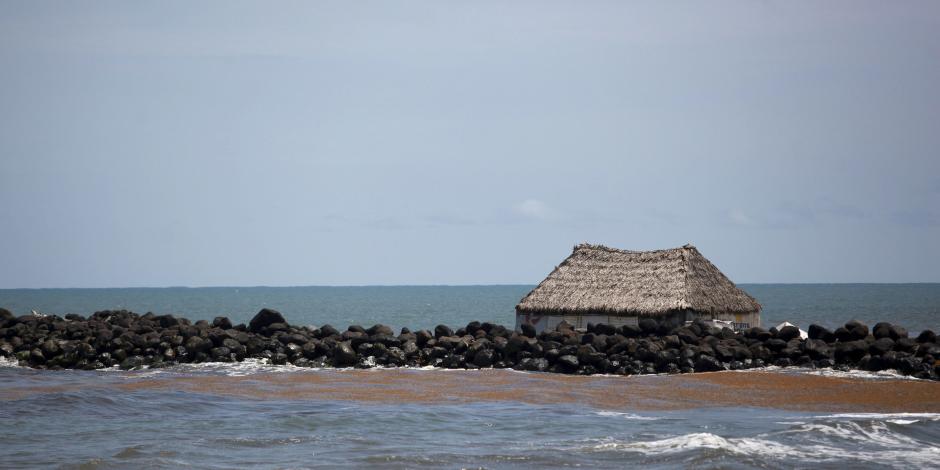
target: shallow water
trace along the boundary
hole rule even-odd
[[[791,371],[732,372],[678,376],[579,377],[500,370],[478,371],[423,369],[318,370],[250,363],[231,365],[191,365],[144,371],[40,371],[11,366],[0,367],[0,425],[5,430],[0,453],[0,467],[15,468],[30,466],[71,468],[260,467],[307,467],[352,465],[389,468],[444,467],[512,468],[645,465],[655,467],[698,466],[732,468],[784,468],[793,466],[926,468],[940,463],[940,383],[860,373],[839,377]],[[814,400],[804,399],[797,390],[813,391]]]

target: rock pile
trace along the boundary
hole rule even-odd
[[[194,322],[170,315],[138,314],[127,311],[99,311],[87,318],[78,315],[14,317],[9,311],[0,308],[0,356],[16,359],[20,364],[43,369],[81,369],[158,367],[180,363],[232,362],[261,357],[275,364],[292,364],[303,367],[431,366],[472,369],[488,367],[573,374],[634,374],[679,373],[744,369],[768,366],[876,370],[891,369],[920,378],[938,379],[940,352],[936,334],[929,330],[912,339],[903,327],[878,322],[873,328],[854,320],[833,331],[811,324],[808,339],[801,339],[797,327],[773,329],[752,328],[740,333],[701,322],[671,328],[647,317],[634,326],[588,325],[587,331],[579,331],[564,322],[554,330],[538,334],[526,324],[519,333],[491,323],[472,322],[456,330],[441,324],[432,331],[403,329],[396,335],[390,327],[378,324],[369,328],[353,325],[342,332],[329,325],[317,327],[291,325],[275,310],[263,309],[247,324],[235,325],[226,317]]]

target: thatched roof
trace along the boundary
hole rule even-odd
[[[672,311],[689,309],[704,313],[752,313],[760,311],[761,307],[756,300],[737,287],[692,245],[673,249],[650,251],[627,251],[597,245],[581,244],[534,289],[520,301],[516,308],[517,312],[564,313],[600,313],[634,315],[661,315]]]

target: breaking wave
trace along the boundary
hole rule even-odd
[[[805,463],[815,463],[839,461],[860,461],[896,467],[922,467],[936,465],[940,456],[940,448],[933,442],[923,440],[904,433],[904,428],[923,421],[939,421],[940,413],[858,413],[817,416],[817,423],[792,422],[790,429],[760,434],[753,437],[725,437],[708,432],[699,432],[643,441],[621,441],[610,439],[579,449],[598,452],[626,452],[652,456],[664,456],[710,450],[726,455],[759,458],[770,458]]]

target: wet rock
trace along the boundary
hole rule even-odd
[[[577,370],[580,364],[576,356],[570,355],[564,355],[557,358],[556,365],[561,367],[563,372],[571,373]]]
[[[250,332],[258,333],[264,328],[272,324],[279,323],[286,324],[286,321],[282,315],[278,311],[268,308],[264,308],[257,313],[251,320],[248,327]]]
[[[694,370],[697,372],[705,372],[720,371],[725,369],[724,365],[717,359],[711,356],[706,355],[702,355],[695,361],[694,366]]]
[[[125,359],[120,363],[119,368],[123,370],[138,369],[142,368],[145,364],[145,359],[141,356],[135,355]]]
[[[333,364],[337,367],[353,367],[357,362],[359,358],[349,342],[342,342],[337,344],[333,351]]]
[[[781,357],[783,358],[779,358],[775,361],[774,361],[773,365],[779,367],[789,367],[793,365],[793,361],[790,358],[786,357]]]
[[[210,350],[210,357],[216,360],[221,361],[227,361],[231,360],[230,356],[231,352],[230,348],[224,347],[215,347]]]
[[[473,364],[474,364],[480,367],[491,367],[494,361],[494,352],[489,349],[484,349],[477,352],[473,356]]]

